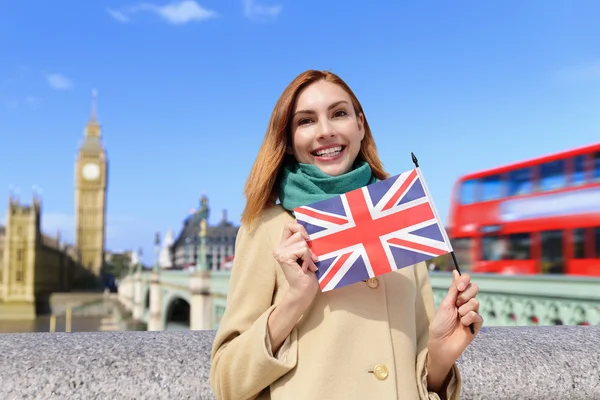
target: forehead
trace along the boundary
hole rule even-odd
[[[344,100],[351,104],[351,99],[348,93],[338,85],[333,83],[322,80],[314,83],[306,87],[304,90],[300,92],[296,104],[296,110],[306,110],[327,107],[332,103]]]

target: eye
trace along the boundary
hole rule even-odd
[[[342,117],[347,115],[347,112],[344,110],[338,110],[334,112],[334,117]]]
[[[302,125],[310,122],[310,119],[306,118],[303,118],[298,121],[298,125]]]

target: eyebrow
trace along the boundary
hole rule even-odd
[[[343,103],[349,104],[348,102],[344,100],[340,100],[340,101],[335,102],[328,106],[328,110],[330,110],[333,108],[334,108]],[[299,110],[294,113],[294,116],[302,113],[314,114],[315,112],[311,110]]]

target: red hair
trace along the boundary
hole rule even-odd
[[[260,214],[265,209],[275,204],[278,198],[278,181],[280,170],[287,156],[286,151],[290,137],[290,128],[292,116],[298,95],[305,88],[311,84],[323,80],[336,84],[346,91],[350,97],[356,116],[362,114],[364,119],[364,136],[357,159],[365,161],[369,164],[374,175],[380,179],[385,179],[390,176],[385,171],[378,155],[372,133],[361,105],[354,93],[342,79],[333,73],[327,71],[309,70],[297,76],[285,89],[274,107],[267,130],[255,161],[245,185],[244,193],[246,198],[246,205],[240,221],[244,224],[251,224]]]

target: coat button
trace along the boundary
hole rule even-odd
[[[369,278],[366,282],[369,287],[374,289],[378,287],[379,285],[379,280],[376,278]]]
[[[389,372],[387,367],[382,364],[378,364],[374,367],[373,372],[375,376],[378,380],[385,380],[388,376]]]

